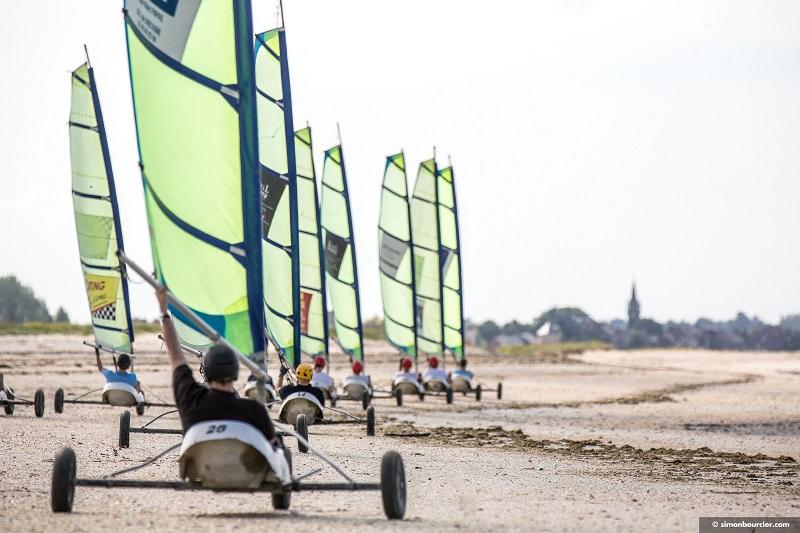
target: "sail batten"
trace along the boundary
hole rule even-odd
[[[356,250],[343,146],[340,144],[325,151],[323,167],[321,210],[321,218],[325,256],[325,276],[327,280],[336,331],[336,340],[341,349],[353,360],[365,360]]]
[[[127,279],[116,254],[124,246],[114,180],[104,123],[93,69],[86,62],[72,72],[72,91],[69,127],[73,203],[81,267],[86,289],[96,345],[103,349],[132,354],[134,337],[131,319]]]

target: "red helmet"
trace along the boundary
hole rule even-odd
[[[428,361],[430,368],[437,368],[439,364],[439,361],[437,357],[433,356],[431,356]]]
[[[359,361],[357,360],[352,363],[352,370],[353,374],[358,375],[363,371],[363,364]]]
[[[410,370],[413,366],[413,362],[410,358],[406,357],[402,359],[401,363],[401,367],[406,371]]]
[[[323,367],[326,365],[326,361],[325,357],[321,356],[317,356],[314,361],[314,366],[317,367]]]

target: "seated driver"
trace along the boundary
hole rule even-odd
[[[459,362],[459,366],[460,368],[452,372],[451,372],[449,379],[451,382],[454,377],[460,377],[471,381],[474,376],[473,372],[467,369],[467,360],[463,357]]]
[[[244,422],[261,431],[267,440],[274,445],[282,444],[276,437],[275,430],[264,406],[253,400],[239,398],[234,385],[239,373],[239,363],[236,354],[225,345],[216,344],[210,348],[203,358],[204,375],[207,381],[207,388],[195,380],[183,354],[173,322],[167,311],[167,295],[165,289],[157,292],[162,318],[162,329],[173,373],[172,380],[174,394],[184,434],[196,423],[213,420],[231,420]]]
[[[310,384],[313,374],[313,369],[311,365],[307,363],[302,363],[296,368],[295,373],[297,380],[297,384],[290,384],[283,386],[284,375],[288,372],[288,367],[282,367],[278,381],[279,395],[283,401],[290,395],[299,392],[306,392],[312,394],[324,407],[324,395],[322,390]]]
[[[366,386],[371,386],[371,381],[369,376],[363,375],[364,366],[361,361],[355,360],[352,364],[352,374],[345,379],[349,382],[357,382],[362,383]]]
[[[412,372],[413,362],[409,357],[404,357],[401,361],[400,366],[401,370],[396,373],[394,377],[394,381],[403,380],[410,380],[414,381],[418,380],[419,376],[417,372]]]
[[[311,380],[311,385],[323,389],[330,391],[334,389],[334,382],[332,378],[325,370],[326,364],[327,362],[325,357],[321,356],[317,356],[314,361],[313,376]]]
[[[141,394],[141,385],[136,374],[129,371],[132,363],[130,355],[122,353],[117,360],[117,364],[118,370],[114,370],[103,367],[100,357],[100,352],[96,349],[96,361],[98,370],[102,373],[105,378],[107,383],[125,383],[135,388]]]
[[[431,356],[428,360],[429,367],[423,375],[423,379],[426,381],[430,379],[442,381],[447,381],[447,376],[445,370],[439,368],[439,361],[437,357]]]

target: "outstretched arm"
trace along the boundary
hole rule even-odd
[[[162,333],[167,347],[167,351],[170,359],[171,367],[173,370],[187,363],[179,342],[177,333],[174,326],[172,319],[168,312],[167,305],[167,291],[165,287],[156,292],[162,318]]]

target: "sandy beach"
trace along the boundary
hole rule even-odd
[[[482,354],[471,356],[473,370],[486,388],[503,381],[504,397],[500,402],[488,391],[481,402],[457,394],[453,405],[446,405],[443,398],[409,399],[400,408],[390,399],[376,399],[377,435],[371,438],[356,426],[311,427],[310,441],[361,480],[378,480],[381,454],[390,448],[402,452],[410,494],[404,522],[385,521],[378,493],[301,493],[294,495],[290,512],[273,512],[267,495],[77,488],[72,515],[55,515],[50,512],[50,477],[54,454],[64,445],[76,449],[79,476],[99,476],[136,464],[179,442],[176,436],[132,434],[130,449],[117,449],[118,407],[66,405],[63,415],[53,413],[52,398],[60,386],[72,397],[102,386],[92,351],[81,344],[82,337],[54,336],[0,337],[0,371],[19,396],[27,398],[42,387],[48,400],[44,418],[36,419],[31,408],[18,407],[13,416],[0,415],[0,523],[6,531],[95,531],[128,528],[157,531],[198,528],[226,531],[259,531],[289,527],[330,531],[374,530],[494,531],[696,531],[699,516],[800,516],[800,353],[764,353],[663,350],[593,352],[538,360]],[[154,334],[137,339],[137,371],[151,399],[172,400],[167,360]],[[397,360],[387,345],[367,345],[368,370],[377,386],[388,385]],[[131,476],[144,479],[177,479],[176,451]],[[293,451],[296,475],[315,469],[319,461]],[[339,381],[346,372],[345,358],[333,354],[332,375]],[[136,426],[163,411],[152,407],[143,417],[132,417]],[[175,416],[159,420],[160,427],[179,427]],[[329,468],[311,479],[337,479]],[[342,407],[361,414],[359,405],[350,402]]]

